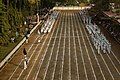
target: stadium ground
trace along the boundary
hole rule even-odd
[[[120,80],[120,49],[119,51],[120,45],[116,42],[109,36],[107,36],[110,41],[112,45],[112,49],[111,53],[107,53],[105,54],[101,51],[98,55],[97,51],[92,44],[90,40],[90,37],[86,30],[79,14],[78,11],[60,11],[60,12],[51,32],[47,34],[43,34],[39,35],[38,36],[37,31],[32,34],[29,39],[29,43],[23,45],[15,54],[4,66],[0,71],[0,80]],[[22,52],[24,47],[25,47],[28,53],[29,63],[28,62],[28,67],[25,71],[23,68],[23,58],[24,56]],[[107,32],[106,35],[108,35]],[[40,42],[37,41],[40,40]]]

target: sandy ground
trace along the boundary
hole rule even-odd
[[[105,30],[101,28],[102,30],[105,34],[107,38],[111,43],[112,45],[112,49],[111,53],[104,53],[101,51],[98,55],[97,51],[93,45],[90,40],[90,36],[85,29],[85,27],[81,20],[81,18],[78,12],[76,11],[60,11],[60,12],[51,32],[47,34],[44,34],[38,35],[36,30],[29,38],[29,43],[25,43],[5,65],[0,71],[0,80],[120,80],[120,44],[117,43]],[[25,47],[28,53],[27,55],[29,59],[29,62],[27,66],[28,66],[26,70],[23,69],[23,58],[24,56],[22,52],[24,47]],[[40,40],[40,42],[37,41]]]

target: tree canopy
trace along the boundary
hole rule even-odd
[[[47,7],[52,8],[55,4],[55,0],[0,0],[0,39],[3,41],[0,41],[0,45],[2,43],[9,43],[10,38],[14,36],[15,37],[17,31],[20,35],[22,33],[20,32],[24,33],[24,31],[25,30],[21,31],[21,27],[24,27],[24,24],[23,26],[25,19],[26,21],[27,17],[32,16],[40,11],[40,9],[45,8],[43,7],[49,8]],[[62,1],[64,0],[59,0]]]

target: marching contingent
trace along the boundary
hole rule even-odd
[[[47,22],[46,20],[40,30],[38,30],[38,34],[43,33],[47,33],[51,32],[52,28],[57,17],[59,12],[57,11],[53,11],[53,12],[49,17],[47,20]],[[27,56],[27,52],[25,48],[23,49],[24,59],[24,69],[27,69],[28,60]],[[26,37],[26,43],[28,43],[28,38],[30,34],[29,30],[26,28],[25,39]],[[40,42],[40,40],[37,41]]]
[[[95,50],[96,48],[99,55],[101,49],[103,52],[104,53],[108,53],[106,52],[110,53],[111,51],[111,45],[104,35],[102,34],[98,26],[94,23],[92,21],[91,17],[86,14],[87,13],[86,10],[81,10],[79,13],[81,16],[87,30],[90,35],[91,39],[92,42],[95,47]],[[38,29],[38,34],[45,33],[43,34],[51,32],[52,28],[57,17],[59,13],[58,11],[53,11],[46,21],[44,23],[40,29],[39,31]],[[24,57],[24,69],[28,68],[27,67],[28,59],[27,60],[26,54],[27,54],[25,49],[24,48],[23,52],[25,56]],[[40,40],[37,41],[40,42]]]
[[[98,26],[94,23],[92,23],[91,19],[92,20],[90,16],[85,13],[87,13],[86,10],[83,10],[79,12],[81,16],[87,30],[90,35],[91,39],[92,42],[96,49],[97,49],[99,55],[101,49],[103,52],[104,53],[108,53],[106,52],[110,53],[111,51],[111,45],[109,41],[108,41],[104,35],[105,34],[101,34],[103,33],[101,32],[99,27],[98,29]]]
[[[42,27],[41,26],[40,32],[38,30],[38,33],[43,33],[47,33],[51,32],[52,28],[53,25],[57,17],[59,12],[55,11],[53,11],[53,12],[49,17],[47,20],[46,22],[45,20],[45,22]]]

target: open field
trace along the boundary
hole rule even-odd
[[[120,48],[120,45],[111,38],[111,36],[107,36],[110,41],[112,45],[112,50],[110,54],[108,53],[104,54],[102,51],[98,55],[97,51],[93,45],[90,40],[90,37],[86,30],[79,14],[78,11],[60,11],[60,12],[56,21],[54,25],[51,33],[38,35],[37,31],[32,34],[29,39],[29,43],[23,45],[16,53],[5,65],[0,71],[0,80],[120,80],[120,50],[117,48]],[[23,56],[24,58],[22,51],[24,47],[25,47],[28,53],[29,62],[28,67],[25,71],[23,68]],[[106,35],[108,35],[107,32]],[[40,40],[40,42],[37,41]]]

